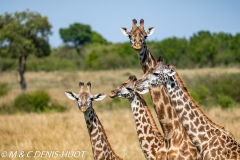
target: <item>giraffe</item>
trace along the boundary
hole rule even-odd
[[[84,90],[84,83],[79,81],[79,85],[80,89],[79,94],[76,94],[67,90],[65,93],[70,100],[76,100],[78,104],[78,108],[84,113],[84,116],[88,130],[89,135],[92,148],[93,155],[95,160],[118,160],[122,159],[118,157],[115,153],[111,147],[110,143],[108,141],[107,136],[101,123],[97,115],[92,106],[92,101],[99,101],[105,98],[107,96],[104,94],[100,94],[92,95],[91,92],[91,84],[89,81],[87,84],[87,88],[88,89]]]
[[[148,107],[142,95],[135,92],[134,84],[137,80],[135,76],[130,76],[127,82],[124,83],[115,89],[110,92],[109,96],[112,98],[116,97],[123,98],[127,98],[130,102],[133,114],[135,120],[136,128],[138,134],[139,142],[146,159],[177,159],[175,160],[183,159],[187,159],[191,160],[196,159],[201,159],[201,158],[195,146],[193,145],[187,134],[177,134],[179,133],[173,129],[176,129],[170,125],[172,124],[167,124],[164,128],[168,130],[169,134],[166,135],[169,137],[163,137],[158,129],[156,124]],[[165,119],[166,122],[169,119]]]
[[[166,89],[162,86],[156,86],[158,87],[154,87],[150,88],[150,93],[153,103],[155,111],[164,134],[164,137],[176,143],[178,141],[174,141],[174,139],[176,140],[178,136],[179,137],[183,137],[183,141],[188,145],[189,152],[196,156],[194,157],[199,157],[199,153],[196,154],[197,149],[191,141],[190,137],[187,134],[181,123],[173,106],[169,96],[167,93]],[[146,38],[152,34],[154,30],[154,26],[149,28],[150,29],[144,30],[144,21],[142,18],[140,21],[140,27],[136,26],[137,21],[134,18],[132,21],[132,29],[131,31],[124,27],[120,28],[123,33],[123,34],[129,37],[132,48],[133,48],[137,51],[139,60],[140,60],[140,64],[142,67],[143,72],[145,73],[156,65],[156,61],[152,55],[145,42]],[[184,147],[179,144],[178,145],[179,149]]]
[[[210,118],[208,118],[197,104],[187,92],[187,90],[182,81],[179,77],[175,76],[176,72],[173,67],[162,65],[162,57],[160,57],[158,62],[156,66],[143,75],[140,79],[136,81],[135,86],[139,93],[145,93],[149,90],[146,88],[161,85],[165,86],[177,113],[187,133],[190,137],[195,146],[197,147],[203,159],[240,159],[240,144],[236,142],[236,141],[230,132],[228,132],[222,127],[212,122]]]
[[[137,51],[139,60],[140,60],[140,64],[144,73],[150,68],[156,65],[156,60],[155,60],[147,46],[145,41],[148,36],[152,35],[155,29],[154,27],[151,27],[146,30],[144,30],[144,21],[142,18],[140,21],[140,26],[136,26],[137,22],[136,19],[133,19],[132,22],[132,30],[128,30],[127,28],[123,27],[120,28],[122,32],[124,35],[129,37],[131,46],[133,48]]]
[[[135,76],[130,76],[127,82],[122,84],[121,86],[111,91],[109,95],[112,98],[118,97],[121,98],[127,98],[130,102],[133,114],[135,120],[136,128],[140,145],[146,159],[166,159],[167,155],[167,150],[164,142],[164,138],[161,134],[157,127],[157,126],[145,101],[141,95],[134,91],[133,87],[133,83],[137,80]]]

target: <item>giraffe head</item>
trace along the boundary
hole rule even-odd
[[[84,84],[83,82],[79,82],[79,87],[80,89],[79,94],[74,93],[69,91],[66,91],[65,93],[69,99],[74,100],[76,100],[78,104],[78,108],[83,112],[85,112],[88,108],[92,107],[92,101],[99,101],[105,98],[107,96],[104,94],[100,94],[92,95],[91,92],[91,83],[89,82],[87,83],[87,87],[84,91]]]
[[[149,87],[153,87],[157,86],[164,85],[166,86],[167,82],[169,82],[173,77],[176,72],[171,68],[170,69],[169,65],[164,65],[162,64],[163,58],[159,56],[157,64],[154,68],[149,69],[141,78],[142,79],[137,80],[135,84],[135,87],[138,93],[143,94],[147,92]]]
[[[133,89],[134,84],[137,79],[136,76],[130,76],[128,80],[126,80],[128,81],[124,83],[115,89],[110,92],[109,96],[112,98],[118,97],[121,98],[127,98],[129,99],[133,97],[134,95],[134,87]]]
[[[124,27],[120,28],[122,32],[125,36],[128,36],[130,40],[131,46],[133,48],[137,51],[141,51],[143,47],[143,46],[145,43],[146,38],[151,35],[154,31],[154,27],[151,27],[146,30],[144,30],[144,21],[142,18],[140,21],[140,26],[136,26],[137,22],[136,19],[133,19],[132,22],[132,30],[128,30],[128,29]]]

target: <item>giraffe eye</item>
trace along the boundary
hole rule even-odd
[[[128,87],[127,89],[126,87],[127,90],[132,91],[134,90]]]
[[[153,73],[154,76],[159,76],[159,73]]]

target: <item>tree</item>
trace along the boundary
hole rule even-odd
[[[102,37],[101,35],[94,31],[92,31],[91,42],[92,43],[104,44],[108,44],[107,40]]]
[[[48,21],[48,17],[42,17],[39,13],[35,12],[30,12],[28,9],[27,11],[11,13],[12,14],[6,13],[4,15],[0,15],[0,57],[9,57],[13,58],[18,59],[18,70],[20,77],[20,84],[22,91],[26,91],[27,85],[24,76],[26,69],[26,65],[27,59],[30,54],[34,54],[35,56],[40,57],[48,56],[50,53],[50,46],[48,42],[48,35],[50,35],[52,26]]]
[[[178,66],[178,64],[181,58],[185,54],[187,46],[187,40],[184,38],[170,37],[172,38],[167,38],[157,43],[155,46],[156,47],[155,50],[159,50],[157,52],[158,54],[163,56],[166,63],[170,63],[176,66]]]
[[[72,46],[77,50],[78,54],[80,54],[80,50],[82,46],[86,44],[91,43],[107,44],[107,40],[104,39],[101,35],[94,31],[92,31],[90,26],[88,25],[83,24],[79,23],[74,23],[70,25],[69,28],[60,28],[59,32],[60,34],[60,36],[64,43],[69,44],[67,45]]]
[[[219,65],[229,65],[230,63],[234,63],[235,59],[234,54],[232,49],[234,45],[233,36],[230,34],[225,33],[221,32],[219,33],[217,33],[213,34],[214,38],[216,39],[217,45],[218,54],[216,56],[216,63]]]
[[[212,34],[208,31],[200,31],[196,34],[195,34],[191,37],[190,38],[189,46],[190,56],[192,60],[196,63],[200,63],[200,66],[205,66],[209,65],[212,67],[216,66],[215,65],[215,57],[217,54],[217,44],[216,40]]]
[[[74,23],[69,26],[69,28],[60,28],[60,35],[62,39],[64,42],[75,47],[78,53],[80,53],[80,49],[82,45],[86,44],[91,42],[91,37],[92,33],[91,28],[89,25],[86,25],[78,23]]]

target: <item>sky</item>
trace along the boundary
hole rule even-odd
[[[155,27],[154,33],[148,37],[148,40],[161,40],[175,36],[179,38],[189,38],[195,33],[201,30],[207,30],[211,32],[223,32],[233,34],[240,33],[240,1],[236,0],[194,0],[196,1],[188,0],[139,0],[57,0],[0,0],[0,14],[2,15],[6,12],[11,13],[28,10],[39,13],[43,16],[47,16],[49,21],[53,25],[52,34],[49,38],[49,41],[52,47],[57,47],[63,44],[59,34],[59,28],[68,28],[70,24],[77,23],[87,24],[91,26],[91,29],[101,34],[104,38],[113,43],[124,42],[130,40],[120,32],[120,27],[125,27],[131,30],[132,24],[132,19],[136,19],[139,26],[140,19],[144,19],[144,28]]]

